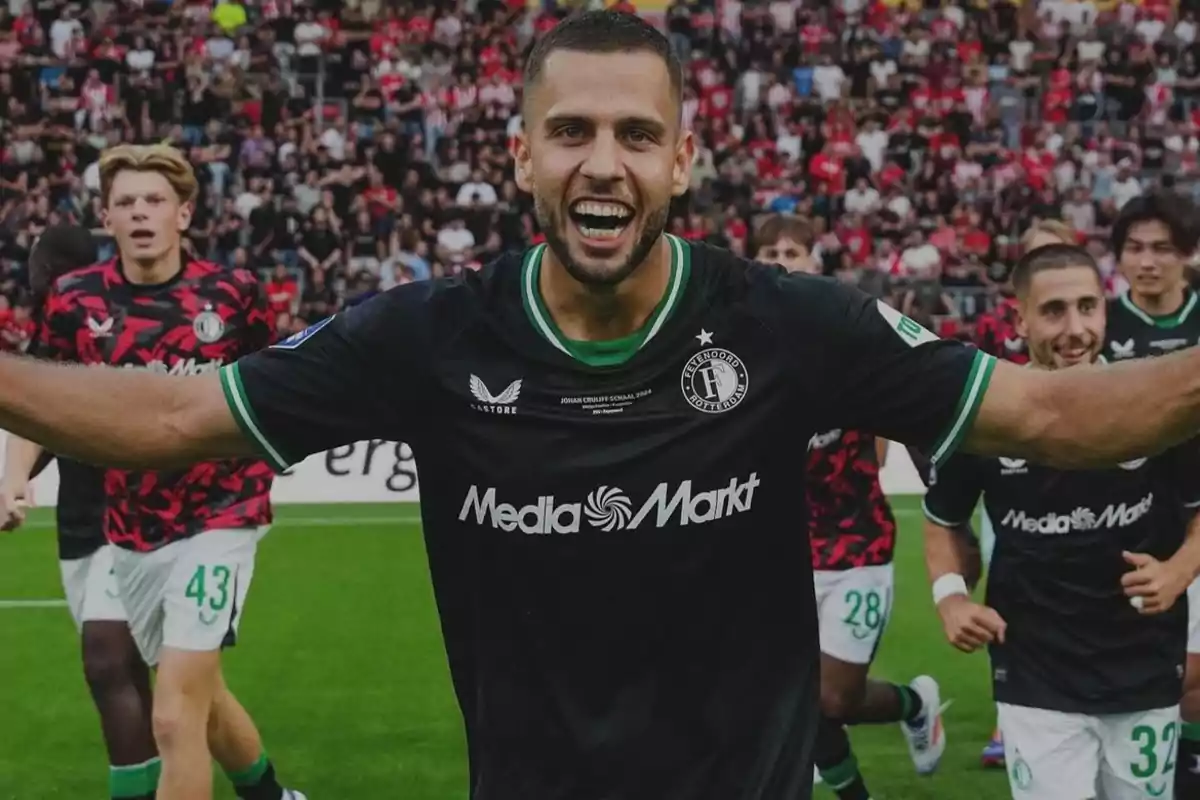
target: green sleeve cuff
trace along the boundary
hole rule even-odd
[[[977,351],[950,424],[934,446],[932,450],[931,460],[935,466],[942,463],[955,452],[971,428],[981,405],[996,364],[996,358],[981,351]]]
[[[282,454],[266,437],[246,394],[237,363],[222,367],[219,374],[221,385],[229,408],[244,436],[256,446],[262,456],[277,472],[283,472],[290,466],[290,462]]]

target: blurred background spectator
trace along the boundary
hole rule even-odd
[[[530,200],[515,189],[505,145],[520,125],[519,65],[532,41],[581,3],[486,0],[100,0],[86,5],[58,0],[8,0],[0,8],[0,349],[23,349],[31,334],[23,265],[32,239],[48,224],[71,221],[99,229],[97,154],[112,143],[170,141],[189,151],[204,188],[188,244],[194,255],[259,270],[281,334],[398,284],[475,268],[501,252],[539,240]],[[1112,292],[1122,288],[1105,243],[1115,213],[1127,200],[1155,184],[1200,196],[1200,54],[1197,50],[1199,0],[964,0],[655,0],[661,7],[620,0],[619,9],[658,17],[687,66],[684,117],[700,143],[691,191],[672,210],[671,231],[742,252],[759,214],[782,211],[804,215],[814,222],[814,253],[826,272],[887,298],[913,316],[952,336],[994,303],[1025,227],[1038,219],[1065,218],[1106,265]]]

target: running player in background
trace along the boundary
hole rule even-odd
[[[105,506],[104,469],[58,458],[59,487],[55,510],[60,569],[67,604],[80,635],[84,674],[99,717],[109,761],[110,796],[114,798],[149,797],[157,778],[158,758],[151,723],[151,688],[149,672],[130,634],[113,571],[113,546],[106,541],[103,524]],[[41,310],[50,285],[65,272],[94,264],[97,256],[96,244],[89,230],[72,226],[53,226],[44,231],[33,247],[28,264],[36,320],[41,324]],[[3,530],[13,530],[24,521],[24,508],[31,502],[30,481],[52,458],[36,445],[15,437],[8,438],[0,497]],[[39,355],[36,341],[29,354]]]
[[[1196,251],[1200,234],[1197,207],[1187,198],[1173,192],[1159,190],[1135,197],[1124,205],[1113,225],[1111,246],[1118,260],[1118,269],[1129,284],[1129,290],[1108,303],[1106,355],[1113,361],[1161,355],[1200,343],[1200,313],[1197,296],[1187,283],[1187,264]],[[1177,797],[1186,798],[1200,797],[1200,581],[1189,588],[1190,628],[1184,698],[1181,703],[1182,728],[1179,745],[1179,767],[1175,776]]]
[[[1019,301],[1015,294],[1010,275],[1001,289],[1001,299],[995,308],[979,318],[973,340],[977,347],[994,356],[1022,366],[1030,361],[1027,343],[1018,330]],[[1036,248],[1052,244],[1077,244],[1076,232],[1066,223],[1059,220],[1049,219],[1036,222],[1023,235],[1020,242],[1021,253],[1027,253]],[[998,723],[992,736],[980,754],[983,767],[1005,767],[1004,746]],[[980,558],[984,568],[989,564],[995,543],[994,527],[985,507],[980,512]],[[975,584],[969,581],[972,591]]]
[[[1200,508],[1200,468],[1194,448],[1185,444],[1158,457],[1133,459],[1107,469],[1064,472],[1019,459],[954,455],[939,472],[925,499],[927,561],[936,604],[950,642],[966,653],[988,644],[1013,796],[1034,800],[1102,797],[1108,800],[1174,796],[1173,770],[1187,622],[1187,604],[1175,602],[1200,570],[1200,528],[1193,510],[1190,527],[1179,518],[1178,502]],[[1019,302],[1018,331],[1027,341],[1033,367],[1056,371],[1093,363],[1103,349],[1106,317],[1102,277],[1094,260],[1079,247],[1056,244],[1030,250],[1015,267],[1014,282]],[[971,514],[981,496],[999,530],[988,581],[986,606],[972,602],[962,578],[950,528]]]
[[[867,679],[892,607],[895,520],[878,478],[886,456],[888,441],[860,431],[835,429],[814,435],[809,443],[806,486],[821,653],[821,719],[814,748],[814,761],[822,779],[841,800],[871,800],[844,726],[855,724],[901,723],[919,774],[931,774],[938,766],[946,742],[941,720],[939,686],[931,677],[921,676],[909,687]],[[820,275],[820,265],[810,256],[811,228],[802,218],[774,214],[763,221],[755,232],[755,260],[778,263],[790,271]]]
[[[140,787],[142,793],[125,795],[162,800],[208,800],[212,794],[211,758],[217,759],[244,800],[303,800],[302,794],[281,788],[252,720],[223,683],[219,652],[234,644],[254,570],[256,547],[271,520],[269,493],[274,473],[261,459],[204,462],[178,471],[141,472],[110,469],[105,474],[106,505],[105,534],[113,546],[113,570],[132,636],[145,663],[157,668],[153,702],[153,733],[162,758],[160,776],[157,762],[126,774],[127,785]],[[36,347],[43,357],[69,362],[136,367],[178,376],[211,372],[270,343],[268,315],[254,274],[185,258],[180,238],[189,225],[198,183],[184,155],[167,146],[120,146],[105,152],[100,160],[101,192],[106,227],[116,240],[119,258],[72,272],[56,281],[46,301]]]

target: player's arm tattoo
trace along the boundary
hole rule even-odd
[[[144,370],[57,364],[16,356],[0,356],[0,428],[39,444],[54,453],[88,463],[125,468],[171,468],[210,459],[256,455],[256,451],[235,422],[216,373],[186,377],[163,375]]]
[[[1081,366],[1051,371],[1025,368],[998,362],[977,416],[963,443],[963,450],[983,455],[1021,457],[1059,468],[1100,468],[1139,457],[1156,455],[1196,435],[1200,427],[1200,348],[1191,348],[1158,358],[1136,360],[1111,365]]]

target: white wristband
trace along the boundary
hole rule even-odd
[[[943,600],[952,595],[960,595],[969,596],[969,592],[965,581],[962,575],[954,573],[949,573],[939,577],[932,585],[933,602],[936,606]]]

